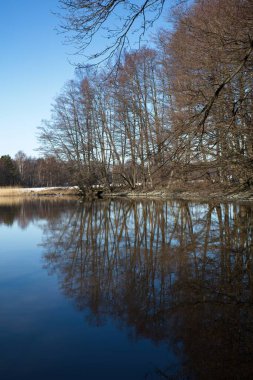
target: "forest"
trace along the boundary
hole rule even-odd
[[[173,9],[173,27],[161,29],[154,35],[151,43],[134,50],[121,49],[116,63],[109,60],[106,65],[87,66],[79,68],[74,79],[67,82],[53,104],[51,118],[43,121],[39,129],[39,139],[43,158],[34,161],[34,174],[28,173],[24,175],[21,156],[15,162],[24,185],[43,184],[75,184],[81,187],[123,185],[133,189],[140,186],[145,189],[172,186],[176,183],[191,187],[202,183],[207,186],[250,188],[253,184],[253,136],[252,129],[253,107],[253,4],[251,0],[197,0],[187,5],[181,5]],[[81,2],[61,0],[67,6],[77,6]]]
[[[14,158],[12,158],[8,155],[4,155],[0,157],[0,186],[12,186],[35,187],[65,186],[72,185],[70,169],[67,164],[58,160],[54,157],[47,157],[39,158],[27,156],[23,151],[18,151]]]

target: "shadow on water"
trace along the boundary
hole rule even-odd
[[[253,205],[242,204],[195,204],[184,202],[102,200],[81,204],[75,201],[42,202],[22,204],[5,210],[1,207],[0,223],[10,225],[16,220],[24,229],[29,222],[44,219],[43,227],[43,264],[49,274],[57,274],[60,287],[66,296],[71,298],[79,310],[88,312],[88,322],[95,326],[103,325],[109,317],[115,320],[120,328],[130,327],[133,339],[146,338],[156,343],[165,342],[180,360],[180,368],[156,368],[157,377],[163,379],[248,379],[253,378],[253,244]]]

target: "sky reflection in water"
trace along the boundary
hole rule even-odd
[[[192,204],[185,202],[133,201],[124,200],[116,201],[103,200],[84,204],[74,201],[36,201],[0,206],[0,236],[1,242],[0,265],[0,379],[7,379],[155,379],[253,379],[252,349],[253,337],[252,288],[252,253],[253,207],[249,205],[221,204]]]

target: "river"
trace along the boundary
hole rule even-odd
[[[32,200],[0,202],[0,378],[5,380],[24,379],[48,380],[67,379],[71,380],[212,379],[253,379],[253,204],[248,203],[193,203],[184,201],[134,200],[99,200],[81,203],[77,200]]]

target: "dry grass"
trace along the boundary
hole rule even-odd
[[[60,196],[67,195],[69,196],[74,195],[78,195],[78,189],[76,188],[64,188],[60,187],[48,188],[31,188],[9,187],[0,187],[0,198],[4,198],[8,197],[9,198],[20,197],[24,198],[38,196]]]
[[[29,201],[30,202],[35,201],[39,199],[44,200],[56,201],[60,199],[67,199],[69,200],[74,198],[72,197],[78,195],[78,189],[74,188],[59,188],[61,187],[55,188],[32,188],[10,187],[0,187],[0,206],[12,206],[16,205],[21,204],[25,201]]]
[[[24,190],[23,188],[15,187],[0,187],[0,197],[16,197],[25,196]]]
[[[0,187],[0,205],[16,205],[22,203],[26,197],[26,195],[23,188],[13,187]]]

